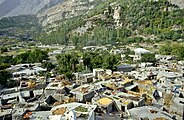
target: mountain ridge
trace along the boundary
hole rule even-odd
[[[44,26],[48,24],[51,24],[56,21],[60,20],[74,17],[85,14],[95,7],[98,4],[100,4],[104,2],[109,0],[0,0],[0,18],[5,17],[17,16],[22,15],[34,14],[37,15],[38,18],[42,24]],[[184,1],[182,0],[168,0],[173,4],[175,4],[181,8],[184,8]],[[114,1],[115,2],[119,0]]]
[[[86,45],[101,45],[108,44],[123,43],[125,44],[130,42],[143,41],[149,41],[172,40],[184,40],[184,34],[183,30],[184,20],[182,16],[184,15],[184,9],[180,9],[177,5],[170,3],[165,0],[156,1],[144,0],[118,0],[114,2],[113,0],[107,0],[106,2],[101,4],[97,6],[87,14],[83,16],[78,17],[71,19],[66,19],[60,20],[47,26],[45,26],[45,30],[43,34],[39,35],[38,39],[42,41],[43,43],[48,44],[54,43],[55,44],[59,43],[61,44],[72,43],[77,46]]]
[[[96,7],[95,6],[99,3],[102,3],[100,2],[101,0],[66,0],[56,5],[44,10],[40,12],[39,12],[37,16],[40,20],[43,26],[47,25],[59,20],[72,18],[75,17],[86,14],[88,12],[92,9]],[[107,0],[102,0],[104,1],[106,1]]]
[[[64,0],[0,0],[0,18],[5,17],[9,17],[22,15],[35,14],[36,14],[46,6],[52,6],[52,4],[55,5],[55,2],[57,4],[61,2],[62,1]]]
[[[37,24],[31,24],[33,23],[30,19],[25,19],[25,23],[27,22],[33,29],[33,32],[36,33],[35,38],[36,39],[43,42],[45,44],[67,44],[71,43],[77,45],[115,44],[116,42],[123,43],[133,41],[171,40],[183,40],[184,38],[183,28],[184,24],[184,9],[179,8],[178,6],[172,3],[172,0],[107,0],[54,0],[51,1],[55,3],[50,3],[44,6],[36,15],[30,18],[34,19],[36,23],[37,22],[43,26],[38,31],[34,31],[37,30]],[[8,18],[9,22],[6,22],[6,19],[2,19],[0,22],[1,25],[3,25],[3,29],[7,31],[7,28],[14,27],[16,32],[18,28],[23,28],[25,27],[21,25],[28,25],[24,24],[18,24],[18,26],[14,24],[13,25],[14,21],[12,17]],[[183,1],[177,1],[178,4]],[[18,16],[15,20],[19,20]],[[22,34],[25,30],[23,29]]]

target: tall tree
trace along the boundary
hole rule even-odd
[[[11,77],[11,75],[9,71],[3,70],[1,71],[0,72],[0,84],[4,86],[6,86],[8,79],[12,78]]]
[[[117,69],[117,65],[118,65],[121,58],[120,55],[109,54],[107,55],[106,56],[104,59],[103,67],[106,69],[108,69],[112,70],[112,72],[116,70]]]

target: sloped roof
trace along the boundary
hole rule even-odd
[[[145,54],[145,53],[149,53],[151,52],[143,48],[137,48],[133,51],[136,53]]]

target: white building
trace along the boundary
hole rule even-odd
[[[141,60],[141,55],[146,54],[151,52],[143,48],[137,48],[135,50],[134,49],[135,55],[133,59],[134,61]]]

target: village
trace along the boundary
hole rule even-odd
[[[124,63],[125,55],[122,49],[114,48],[110,50],[104,46],[87,46],[82,48],[82,51],[108,51],[112,54],[121,54],[121,61],[123,64],[118,64],[116,71],[113,71],[109,69],[95,68],[90,72],[80,72],[72,73],[73,75],[72,80],[68,79],[62,75],[55,74],[51,69],[50,76],[39,75],[42,73],[47,72],[47,69],[42,67],[42,63],[26,64],[21,64],[13,65],[6,69],[12,71],[12,79],[21,83],[12,88],[3,88],[0,92],[0,112],[0,120],[10,120],[8,119],[18,120],[61,120],[124,120],[181,120],[183,116],[184,96],[184,88],[183,84],[184,80],[184,61],[177,61],[175,56],[155,54],[154,58],[156,61],[155,63],[149,62],[138,62],[144,54],[152,53],[148,50],[143,48],[132,48],[133,54],[128,55],[134,63]],[[49,57],[53,58],[57,54],[62,54],[76,48],[73,46],[55,50],[49,53]],[[41,48],[49,46],[38,46]]]
[[[0,120],[184,120],[184,20],[184,0],[0,0],[0,102]]]

